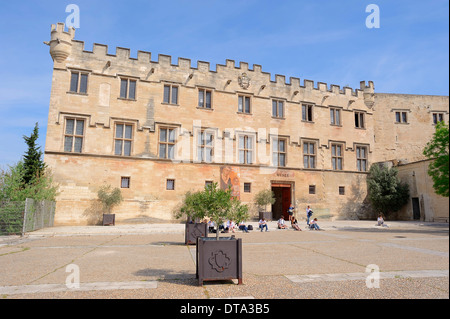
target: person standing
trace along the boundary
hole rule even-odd
[[[309,227],[310,223],[310,219],[313,213],[309,205],[308,205],[306,210],[307,220],[307,224]]]

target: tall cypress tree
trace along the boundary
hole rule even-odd
[[[44,172],[45,168],[45,164],[42,158],[42,152],[39,146],[36,145],[36,140],[38,139],[39,135],[38,123],[36,123],[34,130],[30,137],[22,136],[28,146],[28,149],[24,156],[24,184],[28,184],[34,179],[32,178],[37,178],[41,176]]]

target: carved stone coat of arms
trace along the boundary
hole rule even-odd
[[[248,74],[244,73],[238,77],[238,82],[240,86],[244,89],[247,89],[250,85],[250,78],[246,75]]]

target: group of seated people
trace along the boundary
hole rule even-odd
[[[295,230],[297,231],[301,231],[301,229],[296,218],[294,216],[290,216],[291,227]],[[312,230],[321,230],[318,224],[317,223],[317,218],[315,218],[307,224],[307,227]],[[277,223],[278,230],[279,229],[288,229],[288,227],[286,224],[286,222],[283,216],[281,216]]]
[[[237,226],[233,220],[227,220],[226,222],[219,226],[219,231],[226,233],[232,232],[235,233],[235,230],[239,229],[247,233],[254,228],[251,225],[247,226],[244,222],[240,222]],[[266,233],[268,230],[268,224],[264,217],[259,221],[258,226],[261,232],[265,229]],[[289,229],[283,216],[277,221],[277,229]],[[317,218],[313,218],[315,219],[311,220],[307,227],[312,230],[321,230],[317,222]],[[294,230],[298,231],[302,230],[298,224],[297,220],[294,216],[290,217],[291,226]],[[216,231],[215,224],[211,219],[208,223],[209,233],[215,233]]]

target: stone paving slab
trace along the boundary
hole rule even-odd
[[[46,229],[28,234],[23,237],[11,236],[0,238],[0,295],[4,298],[124,298],[172,299],[253,298],[257,299],[364,298],[449,298],[448,280],[449,250],[448,224],[392,223],[390,228],[381,229],[374,226],[374,222],[339,221],[322,223],[323,231],[311,231],[277,230],[274,223],[270,223],[269,232],[253,231],[249,233],[235,232],[235,236],[243,239],[243,261],[244,285],[238,285],[236,281],[208,282],[200,288],[195,277],[195,245],[184,246],[184,225],[144,225],[122,225],[111,227],[63,227]],[[381,288],[368,290],[365,283],[367,264],[377,264],[381,272]],[[64,284],[69,274],[66,270],[69,265],[77,265],[80,270],[80,289],[68,289]]]

